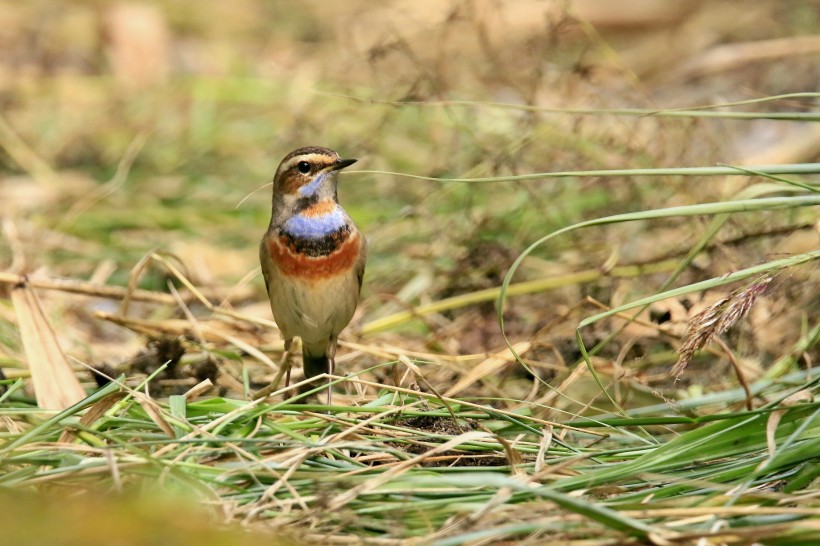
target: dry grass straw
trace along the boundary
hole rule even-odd
[[[31,373],[33,388],[39,408],[56,409],[65,409],[85,398],[85,394],[60,345],[54,330],[43,309],[42,304],[35,291],[24,281],[11,288],[11,298],[17,319],[17,324],[26,354],[26,360]]]

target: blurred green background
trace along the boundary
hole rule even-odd
[[[269,218],[269,181],[282,155],[301,145],[323,145],[360,160],[356,169],[463,178],[577,170],[812,161],[818,154],[818,130],[814,125],[780,121],[585,115],[571,109],[691,107],[817,89],[819,2],[727,1],[677,3],[647,0],[618,4],[590,1],[298,1],[0,2],[0,198],[6,238],[0,246],[0,260],[7,269],[125,284],[132,266],[155,248],[177,255],[191,280],[254,315],[269,317],[259,276],[237,287],[238,282],[257,268],[256,246]],[[350,171],[342,179],[340,200],[367,234],[371,250],[358,325],[403,308],[499,285],[512,259],[538,237],[579,220],[610,214],[731,198],[749,181],[737,178],[625,177],[549,178],[476,184],[438,182]],[[618,226],[571,235],[536,251],[517,278],[541,278],[614,263],[645,263],[685,254],[704,232],[703,222],[685,220]],[[529,336],[590,294],[608,305],[643,295],[659,286],[664,277],[645,277],[638,283],[602,278],[599,282],[516,299],[508,326],[512,334]],[[457,355],[503,348],[491,306],[482,309],[417,322],[392,341]],[[772,253],[797,251],[813,241],[771,241],[759,235],[811,220],[762,215],[734,219],[726,234],[744,245],[725,245],[682,279],[687,282],[759,262]],[[92,361],[127,351],[120,336],[107,352],[82,316],[70,349]],[[796,99],[754,105],[753,110],[804,111],[813,101]],[[165,273],[154,269],[140,282],[142,287],[165,290]],[[491,103],[548,108],[555,112],[493,107]],[[572,340],[559,326],[554,336]]]

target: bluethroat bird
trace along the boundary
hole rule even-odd
[[[366,261],[366,244],[364,236],[338,202],[337,187],[339,171],[355,163],[357,159],[342,159],[335,151],[321,147],[305,147],[294,150],[284,157],[274,176],[271,220],[260,246],[260,261],[273,315],[285,342],[285,367],[294,336],[301,338],[305,377],[310,378],[326,372],[333,374],[338,335],[350,322],[358,303]],[[328,386],[328,405],[331,401],[331,390]],[[286,381],[289,385],[290,371],[288,366]]]

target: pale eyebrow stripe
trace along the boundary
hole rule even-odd
[[[291,168],[294,165],[301,161],[306,161],[310,163],[315,163],[320,164],[324,162],[329,165],[332,162],[328,162],[329,156],[322,154],[311,153],[309,154],[305,154],[293,157],[286,162],[282,164],[277,172],[277,174],[284,172]]]

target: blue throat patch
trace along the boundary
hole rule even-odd
[[[295,214],[288,221],[284,223],[283,228],[286,233],[295,238],[300,238],[319,239],[334,233],[347,224],[347,218],[345,213],[337,206],[332,212],[318,216],[308,216],[301,214]]]
[[[309,197],[314,195],[322,185],[327,177],[328,173],[324,172],[318,175],[309,183],[303,186],[298,189],[299,194],[304,197]]]

